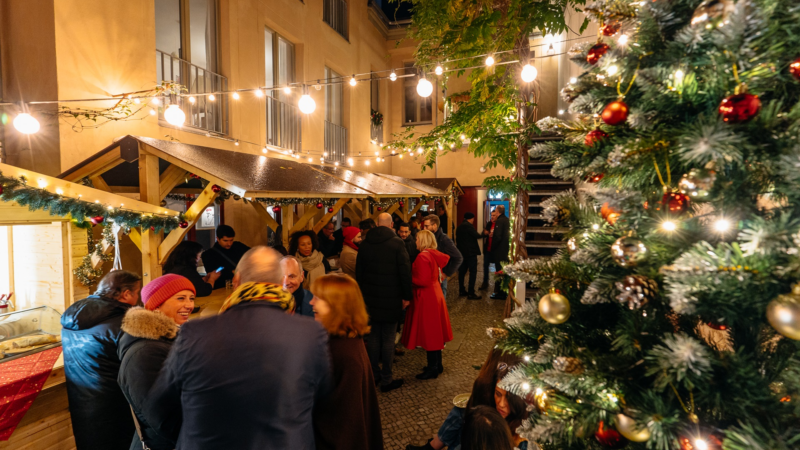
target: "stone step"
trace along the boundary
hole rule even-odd
[[[574,183],[571,181],[559,179],[533,179],[531,183],[534,187],[538,185],[545,185],[549,186],[554,185],[571,185]]]
[[[528,174],[529,175],[544,175],[551,176],[551,170],[549,169],[529,169]]]
[[[565,247],[566,243],[564,241],[546,240],[527,240],[526,243],[526,247],[531,248],[561,248]]]
[[[567,230],[562,228],[546,227],[527,227],[526,231],[529,233],[533,233],[556,234],[562,234],[567,232]]]
[[[561,190],[551,190],[547,189],[549,190],[538,190],[528,191],[529,196],[535,195],[536,196],[551,196],[559,194],[565,191],[567,189]]]

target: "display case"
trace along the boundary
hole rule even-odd
[[[61,316],[57,310],[47,306],[41,306],[23,310],[0,314],[0,363],[31,354],[61,345],[61,326],[60,322]]]

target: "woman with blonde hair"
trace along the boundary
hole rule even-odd
[[[310,287],[314,297],[311,302],[315,318],[330,333],[329,348],[331,356],[334,388],[329,395],[316,403],[313,414],[316,449],[382,450],[384,446],[379,409],[373,374],[362,337],[370,332],[369,319],[361,292],[355,280],[349,276],[340,274],[331,274],[318,277]]]
[[[453,339],[449,316],[441,285],[442,271],[451,257],[437,250],[436,236],[428,230],[422,230],[417,233],[416,242],[419,253],[412,266],[413,299],[408,306],[401,343],[409,350],[420,347],[426,350],[428,364],[416,378],[423,380],[435,378],[443,372],[442,353],[445,343]]]

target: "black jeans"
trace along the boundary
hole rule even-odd
[[[394,357],[395,339],[398,323],[396,322],[383,322],[373,321],[370,324],[371,328],[370,332],[365,338],[368,356],[370,361],[375,379],[380,378],[381,385],[389,385],[392,381],[392,365]],[[382,363],[383,369],[380,368],[379,363]]]
[[[499,271],[502,270],[502,261],[494,261],[491,256],[488,252],[484,252],[484,258],[483,263],[484,269],[483,284],[488,284],[489,274],[489,264],[493,262],[495,265],[495,271]]]
[[[465,256],[463,261],[459,269],[459,291],[465,291],[464,286],[464,280],[467,272],[469,272],[469,283],[466,290],[469,294],[475,294],[475,285],[477,277],[477,255],[473,255],[471,256]]]

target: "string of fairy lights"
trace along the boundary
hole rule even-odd
[[[16,130],[24,134],[36,134],[41,128],[39,121],[29,113],[28,105],[75,103],[128,100],[138,105],[150,105],[149,115],[156,116],[158,107],[164,107],[163,114],[164,120],[171,125],[180,128],[186,122],[186,114],[180,107],[177,99],[184,99],[194,105],[201,96],[207,101],[214,102],[222,95],[236,101],[241,100],[243,94],[252,95],[256,98],[264,98],[271,92],[279,91],[287,95],[301,93],[296,105],[302,114],[311,115],[316,109],[316,101],[308,94],[311,87],[320,90],[323,86],[340,85],[346,83],[355,88],[360,83],[387,79],[393,82],[399,79],[417,77],[416,93],[422,98],[430,97],[434,89],[429,77],[438,77],[450,72],[520,63],[519,59],[503,59],[504,55],[511,54],[516,50],[504,50],[449,60],[416,68],[408,74],[408,68],[380,70],[353,74],[349,77],[343,76],[335,78],[310,80],[279,85],[199,93],[187,93],[177,92],[145,95],[127,94],[109,97],[21,102],[0,102],[0,106],[17,106],[21,109],[12,122]],[[305,156],[301,152],[246,140],[225,137],[207,133],[205,136],[233,143],[236,147],[245,143],[260,148],[263,154],[273,153],[301,160],[339,166],[339,161],[330,162],[327,151],[314,150],[314,157],[309,149],[305,149]],[[554,45],[572,41],[594,39],[590,35],[556,41],[549,34],[543,43],[531,47],[548,47],[544,56],[532,57],[522,68],[519,75],[522,83],[530,83],[536,80],[538,71],[533,63],[536,59],[543,59],[562,55],[566,52],[556,53]],[[376,163],[386,162],[386,157],[403,158],[404,153],[420,155],[429,150],[423,147],[398,149],[392,147],[386,155],[381,153],[387,146],[372,139],[371,143],[380,147],[373,155],[350,155],[343,164],[355,166],[357,158],[363,160],[363,165],[369,167],[373,158]],[[448,68],[448,64],[467,60],[482,60],[480,64],[468,67]],[[452,149],[459,144],[454,142],[447,144],[439,143],[437,147],[441,151],[446,144]],[[461,134],[460,139],[462,146],[469,138]]]

